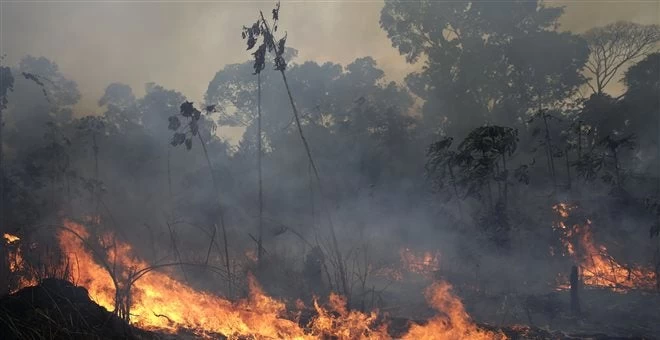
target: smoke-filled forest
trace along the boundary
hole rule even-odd
[[[84,98],[87,90],[59,67],[48,53],[0,58],[0,310],[0,339],[653,339],[660,336],[660,25],[620,19],[574,32],[560,24],[569,10],[556,3],[532,0],[492,1],[387,1],[377,4],[379,29],[406,74],[397,81],[389,72],[392,63],[367,54],[342,62],[305,59],[307,52],[293,43],[299,35],[316,35],[314,23],[300,28],[288,18],[302,3],[262,3],[235,27],[222,26],[241,41],[222,48],[241,55],[242,63],[217,63],[216,71],[194,80],[208,85],[204,93],[184,93],[145,77],[140,89],[119,80],[106,83],[99,98]],[[124,61],[97,61],[97,68],[119,73]],[[183,51],[191,68],[206,49]],[[83,101],[93,102],[94,110],[80,110]],[[131,54],[148,53],[149,41]],[[4,30],[4,42],[19,32]],[[149,9],[170,5],[151,2]],[[86,50],[71,51],[83,59]],[[326,44],[342,45],[340,37]],[[163,61],[162,74],[172,69]]]

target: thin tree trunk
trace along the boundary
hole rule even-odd
[[[320,177],[315,163],[312,156],[310,148],[303,132],[297,108],[294,101],[286,76],[284,69],[279,69],[288,95],[298,130],[300,136],[304,146],[313,171],[318,182],[321,199],[324,197]],[[347,307],[350,307],[350,292],[347,275],[335,231],[329,209],[324,205],[327,213],[332,241],[335,254],[337,260],[339,273],[343,291],[347,299]],[[261,19],[266,29],[268,38],[269,36],[270,38],[268,42],[275,52],[277,53],[278,50],[269,27],[263,15],[263,12],[260,11]]]
[[[225,255],[225,264],[227,272],[228,278],[228,288],[229,294],[231,294],[232,288],[232,279],[228,246],[226,227],[224,217],[224,213],[221,201],[219,194],[219,187],[217,183],[213,169],[208,153],[206,146],[202,137],[201,138],[201,133],[197,133],[198,138],[202,147],[203,152],[205,156],[210,173],[214,190],[215,195],[217,200],[218,210],[218,214],[220,219],[220,223],[222,231]],[[212,243],[216,241],[213,237],[210,241]],[[218,228],[217,227],[214,223],[214,228]]]
[[[262,243],[263,241],[263,199],[262,176],[262,129],[261,122],[262,124],[261,109],[261,80],[260,73],[257,73],[258,91],[257,95],[258,95],[257,105],[258,107],[257,128],[258,158],[257,156],[258,164],[258,207],[259,211],[258,232],[258,250],[257,254],[258,266],[260,269],[262,265],[263,247]]]
[[[617,184],[616,184],[618,188],[621,188],[622,186],[622,179],[620,173],[619,161],[617,151],[616,149],[612,149],[613,156],[615,164],[615,173]]]
[[[582,121],[578,122],[578,135],[577,156],[579,162],[581,160],[582,152]]]
[[[571,269],[570,280],[571,313],[575,316],[580,315],[581,311],[579,299],[579,282],[580,284],[579,276],[578,267],[574,265]]]
[[[295,119],[299,134],[303,143],[313,171],[318,182],[321,199],[323,199],[323,193],[321,179],[312,157],[310,148],[302,130],[301,122],[300,122],[299,117],[288,83],[284,70],[281,70],[281,74],[283,79],[294,114]],[[350,291],[346,272],[341,252],[339,247],[333,222],[330,214],[330,210],[326,208],[326,209],[333,246],[337,260],[338,266],[343,292],[348,299],[350,299]],[[348,300],[347,306],[351,306]]]
[[[542,112],[545,129],[546,135],[545,134],[546,141],[546,145],[550,170],[553,181],[554,188],[556,189],[557,187],[556,173],[552,151],[552,140],[551,142],[549,127],[546,114]]]

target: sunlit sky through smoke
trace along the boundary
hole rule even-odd
[[[63,1],[2,1],[0,5],[1,52],[7,55],[6,64],[14,65],[25,55],[44,56],[56,62],[64,74],[78,83],[83,98],[76,108],[77,113],[100,112],[96,103],[109,83],[120,82],[131,85],[138,96],[144,94],[144,84],[151,81],[180,91],[194,101],[200,101],[212,76],[226,64],[242,62],[250,58],[240,34],[242,26],[253,22],[260,9],[268,13],[276,1],[91,1],[85,2]],[[346,64],[357,58],[369,55],[374,57],[389,79],[399,81],[418,66],[407,64],[390,42],[378,23],[383,1],[282,1],[281,29],[288,31],[288,45],[299,50],[299,60],[331,61]],[[660,22],[660,1],[591,1],[581,0],[566,2],[551,1],[546,3],[552,6],[567,6],[560,28],[577,32],[619,20],[627,20],[647,24]]]

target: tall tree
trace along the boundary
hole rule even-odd
[[[628,121],[626,125],[629,133],[635,133],[640,147],[642,150],[653,147],[658,148],[658,143],[660,127],[660,99],[658,95],[660,91],[660,53],[654,53],[649,55],[638,63],[630,67],[625,74],[624,81],[627,87],[627,90],[621,102],[622,115],[624,115]],[[660,155],[657,159],[660,160]]]
[[[602,95],[606,87],[614,78],[622,67],[651,53],[657,49],[656,45],[660,40],[660,25],[644,25],[623,21],[619,21],[608,25],[591,29],[583,34],[588,43],[590,51],[590,57],[585,67],[594,78],[594,84],[588,83],[594,94]]]
[[[117,83],[112,83],[106,87],[104,94],[98,101],[98,105],[107,109],[103,114],[109,130],[117,132],[121,131],[126,132],[135,129],[141,122],[141,112],[139,109],[137,100],[133,92],[131,87],[125,84]]]
[[[583,42],[572,35],[555,31],[562,9],[547,7],[538,1],[516,1],[504,3],[497,3],[482,1],[455,1],[451,2],[431,1],[387,1],[381,13],[381,26],[387,33],[392,43],[409,62],[423,61],[424,65],[422,71],[410,74],[406,80],[411,91],[425,100],[423,111],[426,124],[434,129],[442,128],[450,135],[465,135],[473,128],[488,122],[508,125],[517,123],[516,116],[538,107],[538,100],[532,100],[541,96],[545,102],[560,101],[564,95],[581,83],[579,73],[586,58]],[[553,61],[549,55],[555,56],[559,50],[560,55]]]
[[[76,83],[63,75],[55,62],[43,57],[25,56],[19,63],[18,67],[13,69],[14,74],[23,75],[16,78],[15,89],[10,98],[11,104],[7,111],[6,120],[7,128],[5,141],[16,157],[27,154],[29,148],[38,146],[43,140],[44,135],[48,129],[47,123],[51,122],[57,125],[61,125],[71,121],[73,113],[73,107],[80,100],[81,96]]]

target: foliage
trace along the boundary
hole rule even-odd
[[[504,4],[479,1],[440,2],[436,1],[387,1],[381,13],[381,26],[387,33],[392,43],[409,62],[414,62],[423,56],[424,64],[422,71],[410,74],[405,80],[413,93],[425,100],[423,111],[425,123],[432,128],[440,127],[447,135],[463,135],[486,121],[509,126],[516,124],[531,110],[536,110],[539,106],[560,103],[585,81],[580,72],[587,57],[586,44],[578,37],[568,33],[560,33],[555,30],[562,8],[545,7],[540,1],[517,1]]]
[[[591,29],[583,34],[589,45],[590,53],[589,62],[584,66],[595,78],[595,84],[589,86],[595,94],[602,95],[605,88],[614,78],[623,66],[655,51],[655,45],[660,39],[660,25],[643,25],[631,22],[619,21],[608,25]]]

